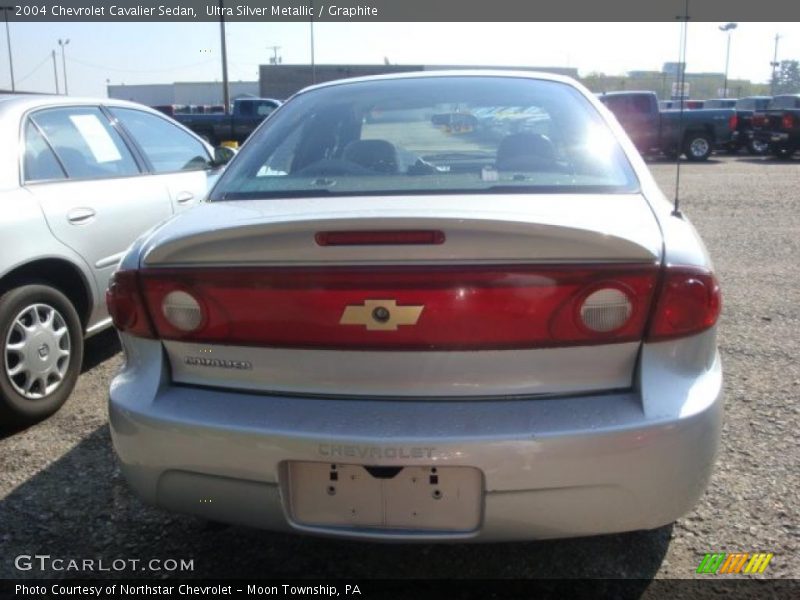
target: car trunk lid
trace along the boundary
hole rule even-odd
[[[205,206],[166,226],[146,243],[141,273],[148,308],[168,355],[176,382],[305,395],[393,396],[506,396],[591,391],[629,387],[658,275],[662,242],[656,219],[641,195],[589,196],[555,194],[539,196],[446,196],[235,202]],[[190,332],[176,328],[168,317],[191,307],[180,294],[188,294],[199,302],[202,324]],[[609,303],[596,311],[592,328],[584,326],[590,297],[596,292]],[[622,327],[606,328],[622,312],[627,311]],[[387,244],[373,237],[388,234]]]

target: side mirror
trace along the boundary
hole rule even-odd
[[[227,164],[236,155],[237,151],[236,149],[225,146],[219,146],[214,148],[214,166],[222,166]]]

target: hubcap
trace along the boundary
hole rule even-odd
[[[693,155],[698,157],[704,155],[709,151],[709,145],[706,139],[700,138],[692,140],[690,147],[690,150]]]
[[[11,384],[18,393],[29,399],[40,399],[54,392],[61,384],[66,374],[70,362],[71,350],[70,334],[63,316],[54,308],[45,304],[33,304],[22,310],[13,321],[6,337],[4,355],[5,372]]]

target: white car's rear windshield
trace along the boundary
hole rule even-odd
[[[342,195],[478,193],[628,193],[638,191],[638,181],[623,152],[595,108],[578,90],[564,83],[518,77],[476,76],[450,76],[365,81],[325,87],[298,95],[275,113],[255,134],[225,172],[212,193],[211,200]]]

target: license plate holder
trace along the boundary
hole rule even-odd
[[[285,485],[292,519],[298,524],[307,526],[455,532],[468,532],[478,528],[482,512],[483,494],[482,474],[477,468],[456,466],[436,466],[370,467],[349,464],[291,461],[287,464]]]

